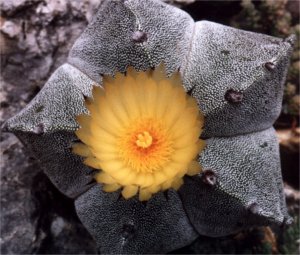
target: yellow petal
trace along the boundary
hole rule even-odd
[[[171,187],[176,190],[177,190],[181,187],[183,183],[183,179],[182,178],[178,178],[174,180],[173,181]]]
[[[97,158],[92,157],[88,157],[84,160],[84,164],[85,164],[93,168],[97,169],[101,169],[100,163],[99,160],[95,159]]]
[[[80,156],[84,157],[88,157],[93,156],[89,148],[89,147],[82,143],[76,143],[72,145],[72,152]]]
[[[167,115],[166,113],[168,108],[170,104],[173,99],[174,95],[174,91],[173,91],[171,86],[167,81],[163,80],[158,84],[159,92],[157,96],[156,105],[156,117],[158,118],[162,118],[162,117]]]
[[[184,148],[198,141],[199,137],[201,132],[200,127],[196,127],[198,126],[194,127],[184,134],[178,137],[177,138],[173,137],[174,141],[174,145],[172,146],[176,149],[179,149]],[[174,135],[175,137],[175,134]]]
[[[157,84],[156,84],[152,81],[148,81],[146,85],[146,88],[149,93],[146,93],[145,96],[145,103],[144,101],[145,109],[145,115],[148,116],[154,116],[156,111],[157,99],[157,95],[159,92]]]
[[[159,171],[161,170],[157,171],[154,174],[154,185],[158,186],[162,183],[168,179],[166,178],[168,178],[166,174],[163,173],[163,171]]]
[[[113,184],[117,182],[108,174],[104,172],[99,172],[101,173],[97,173],[95,176],[96,181],[102,183],[109,184]]]
[[[187,175],[192,176],[200,173],[202,169],[200,165],[197,161],[193,160],[194,161],[191,161],[188,167]]]
[[[172,163],[167,166],[163,169],[163,172],[168,178],[169,179],[173,178],[177,173],[178,171],[178,165],[172,162]]]
[[[90,132],[94,139],[100,142],[106,142],[111,143],[115,141],[117,136],[111,133],[112,132],[105,131],[107,130],[103,128],[103,126],[97,124],[99,123],[92,123],[90,126]]]
[[[134,80],[132,78],[128,77],[128,79],[125,84],[122,84],[119,89],[120,89],[122,94],[122,98],[119,99],[122,100],[123,104],[124,105],[130,119],[133,120],[137,118],[140,115],[139,106],[137,102],[138,99],[136,97],[136,87],[131,85],[132,84],[136,85],[135,84]]]
[[[129,119],[128,114],[122,101],[122,100],[119,99],[121,95],[120,96],[120,92],[118,88],[114,86],[107,86],[107,97],[106,95],[108,107],[110,108],[119,120],[119,121],[125,125],[127,125],[129,121]]]
[[[128,170],[124,170],[124,174],[123,176],[121,175],[116,175],[116,178],[118,182],[119,183],[123,186],[127,186],[132,184],[137,185],[136,181],[135,181],[137,177],[137,173],[136,172],[131,170],[132,169],[126,169]]]
[[[123,84],[125,79],[125,75],[121,73],[117,72],[115,74],[114,82],[117,86]]]
[[[138,173],[136,177],[135,183],[140,186],[143,185],[144,181],[145,183],[145,177],[146,179],[145,174],[141,173]]]
[[[107,142],[103,141],[102,142],[98,142],[94,140],[92,143],[91,148],[91,152],[92,150],[93,154],[102,153],[117,153],[118,149],[116,145],[116,144],[111,143],[111,144]]]
[[[152,194],[157,193],[160,189],[161,191],[161,186],[159,185],[153,185],[149,187],[148,188],[149,190]]]
[[[130,76],[134,78],[135,80],[137,76],[138,76],[139,72],[135,70],[135,68],[131,66],[130,65],[127,69],[126,74],[126,76]]]
[[[115,82],[115,81],[114,77],[108,75],[104,75],[103,78],[104,90],[107,84],[116,85]],[[99,92],[99,90],[96,90],[96,92]]]
[[[122,194],[125,199],[128,199],[136,195],[138,191],[138,186],[132,185],[128,185],[130,186],[125,186],[122,191]]]
[[[90,131],[87,131],[83,129],[79,129],[75,131],[76,136],[84,143],[88,145],[92,145],[93,144],[93,140],[94,140],[92,135],[91,135]]]
[[[154,177],[152,173],[150,174],[145,174],[145,178],[143,184],[140,186],[144,187],[148,187],[152,185],[153,185],[154,181]]]
[[[169,189],[171,187],[173,180],[172,178],[171,180],[169,180],[163,183],[162,185],[162,189],[165,190]]]
[[[78,115],[76,118],[76,120],[80,125],[83,128],[89,129],[89,126],[92,121],[92,119],[90,115]]]
[[[184,163],[188,162],[195,158],[198,154],[199,150],[199,145],[197,144],[193,144],[188,147],[181,149],[176,150],[174,154],[172,155],[172,159],[175,161],[173,162]]]
[[[100,100],[101,100],[101,98],[105,95],[104,88],[101,86],[93,86],[92,94],[93,98],[93,101],[96,102]]]
[[[123,125],[115,115],[111,108],[108,107],[108,104],[106,100],[102,100],[99,104],[99,112],[98,114],[94,114],[92,118],[96,123],[96,124],[107,132],[113,135],[117,135],[124,130],[124,126]]]
[[[193,126],[194,128],[197,118],[197,117],[193,112],[194,110],[192,109],[188,109],[190,110],[185,110],[180,116],[173,124],[172,129],[171,127],[170,132],[173,132],[175,135],[175,137],[181,137],[179,136],[186,134]]]
[[[188,167],[188,163],[184,164],[183,163],[181,168],[178,172],[176,176],[178,178],[183,178],[184,175],[187,174]]]
[[[121,186],[115,183],[116,184],[107,184],[103,185],[103,190],[106,192],[113,192],[121,188]]]
[[[190,107],[198,109],[197,99],[196,101],[196,99],[192,97],[188,97],[187,100],[187,107]]]
[[[101,165],[103,169],[104,169],[108,172],[110,173],[118,171],[122,169],[123,167],[124,169],[124,163],[119,160],[112,160],[110,161],[101,161]]]
[[[180,75],[181,74],[177,71],[178,72],[174,72],[169,78],[170,83],[174,86],[181,88],[184,90],[183,86],[182,85],[182,81]]]
[[[206,142],[203,140],[199,140],[197,143],[198,151],[202,151],[205,147],[206,146]]]
[[[113,170],[109,169],[107,170],[112,176],[114,178],[118,180],[122,180],[124,182],[128,185],[128,181],[127,183],[126,181],[131,172],[130,169],[123,167],[117,170]]]
[[[152,193],[148,190],[150,189],[140,189],[139,192],[139,200],[142,201],[146,201],[150,199],[152,195]]]
[[[166,115],[164,117],[164,121],[169,128],[168,130],[169,130],[176,127],[175,124],[182,115],[184,111],[186,102],[186,98],[185,95],[180,95],[179,90],[178,90],[174,96],[175,99],[176,97],[176,100],[170,98],[171,100],[170,104],[168,107],[168,111]]]
[[[157,82],[161,82],[159,81],[166,79],[166,76],[165,65],[163,62],[159,64],[154,70],[153,72],[152,70],[152,79],[153,79]]]

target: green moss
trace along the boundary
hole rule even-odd
[[[280,253],[285,254],[299,254],[299,242],[300,238],[299,221],[299,216],[295,216],[293,225],[288,228],[283,234],[283,245],[279,247],[279,249]]]

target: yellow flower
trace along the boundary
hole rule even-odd
[[[86,100],[85,104],[90,114],[77,116],[77,120],[81,127],[75,133],[83,143],[78,143],[73,146],[73,152],[85,158],[84,163],[89,166],[100,170],[95,176],[97,182],[104,184],[103,191],[112,192],[122,188],[122,196],[127,199],[139,193],[139,200],[149,200],[153,193],[171,188],[178,189],[183,183],[183,175],[194,175],[200,172],[201,168],[196,160],[198,153],[204,148],[205,142],[199,139],[204,121],[203,115],[200,113],[195,99],[186,94],[182,85],[180,76],[178,72],[168,78],[165,73],[164,67],[161,65],[154,70],[149,70],[145,72],[136,72],[133,68],[129,67],[125,75],[117,73],[115,78],[104,76],[103,87],[95,86],[92,92],[93,98]]]

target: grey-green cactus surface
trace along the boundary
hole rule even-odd
[[[5,123],[4,129],[17,135],[39,160],[45,172],[60,191],[75,200],[76,209],[80,219],[94,237],[101,251],[105,253],[165,253],[189,244],[200,234],[210,236],[223,236],[254,226],[289,223],[283,192],[277,139],[272,125],[280,113],[283,87],[294,37],[283,39],[236,29],[206,21],[194,22],[188,14],[176,8],[154,0],[107,0],[102,3],[92,21],[71,49],[67,62],[56,70],[41,91],[26,108]],[[180,69],[186,91],[198,100],[199,107],[205,116],[205,126],[203,135],[208,145],[198,159],[204,170],[199,176],[185,178],[185,182],[178,192],[172,190],[156,194],[149,202],[141,202],[135,198],[125,200],[117,193],[106,193],[101,190],[101,185],[93,182],[93,170],[82,163],[82,159],[69,150],[77,138],[74,132],[78,127],[75,116],[88,112],[84,105],[84,98],[91,95],[92,85],[102,85],[102,75],[112,75],[116,72],[124,72],[129,65],[138,70],[154,68],[161,63],[165,63],[168,75]]]

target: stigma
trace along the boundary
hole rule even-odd
[[[153,141],[153,139],[151,135],[147,131],[143,131],[143,132],[138,134],[137,137],[136,144],[137,146],[142,148],[145,149],[151,146]]]

